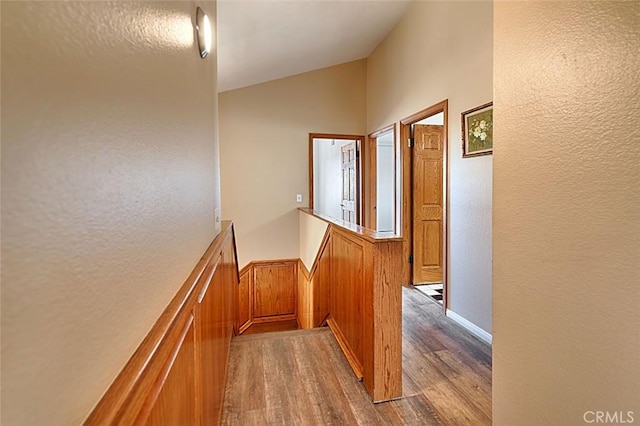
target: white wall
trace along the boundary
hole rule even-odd
[[[360,60],[220,94],[220,141],[223,217],[235,221],[239,263],[241,267],[254,260],[299,258],[299,232],[297,207],[306,207],[308,198],[309,152],[309,133],[350,134],[365,135],[366,61]],[[304,202],[300,204],[296,203],[296,193],[302,193]]]
[[[2,2],[2,170],[2,267],[2,425],[80,425],[135,350],[214,238],[214,209],[219,206],[216,75],[216,51],[202,61],[193,38],[194,3],[185,2]],[[215,2],[202,2],[215,27]]]
[[[376,140],[376,213],[377,225],[376,229],[379,231],[394,231],[394,221],[395,199],[394,195],[395,191],[395,162],[393,132],[389,132],[380,136]]]
[[[495,425],[561,425],[594,423],[596,410],[618,416],[618,423],[632,423],[626,413],[633,410],[635,423],[640,421],[640,105],[639,97],[640,67],[640,2],[495,2],[495,84],[494,285],[493,418]]]
[[[314,209],[335,218],[342,219],[342,210],[341,206],[342,200],[342,152],[340,148],[355,141],[351,140],[338,140],[317,138],[319,139],[314,139]]]
[[[395,28],[367,59],[367,130],[371,132],[395,122],[445,99],[449,99],[449,212],[450,242],[448,263],[450,309],[486,331],[491,333],[492,253],[492,156],[462,159],[460,116],[461,112],[492,100],[493,94],[493,31],[492,2],[416,2]]]

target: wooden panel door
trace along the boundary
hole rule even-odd
[[[356,141],[344,145],[341,149],[342,182],[341,219],[350,223],[357,223],[358,206],[357,197],[358,184],[357,179],[357,160]]]
[[[438,283],[443,282],[443,155],[444,142],[443,125],[421,125],[415,124],[414,129],[413,168],[413,283]]]

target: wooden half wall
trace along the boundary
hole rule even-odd
[[[402,396],[401,280],[402,240],[393,234],[378,233],[327,218],[312,211],[300,211],[313,222],[322,221],[325,225],[314,224],[316,232],[308,247],[317,247],[316,255],[304,257],[312,266],[308,269],[303,259],[251,262],[239,276],[233,225],[224,221],[222,229],[136,351],[87,419],[86,425],[155,424],[159,425],[176,424],[205,425],[219,424],[222,410],[230,341],[234,331],[238,334],[254,323],[297,319],[301,328],[319,327],[328,323],[354,371],[376,403]]]
[[[233,333],[238,285],[238,273],[233,225],[229,222],[223,222],[222,229],[144,340],[95,408],[86,421],[85,425],[112,425],[135,424],[166,425],[212,425],[220,423],[226,376],[230,341]]]
[[[308,232],[309,218],[303,219],[302,215],[309,216],[312,221],[322,221],[328,224],[325,234],[319,245],[313,264],[309,271],[303,261],[298,264],[304,278],[298,284],[299,323],[305,328],[321,326],[326,320],[357,377],[362,379],[365,386],[375,403],[402,397],[402,239],[393,233],[374,231],[328,217],[308,209],[300,209],[301,235]]]

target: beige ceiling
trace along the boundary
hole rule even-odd
[[[290,0],[286,1],[266,0],[218,0],[218,90],[221,92],[367,57],[391,30],[406,11],[410,2],[402,0],[379,1],[375,0],[358,1],[354,0]]]

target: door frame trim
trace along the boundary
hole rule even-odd
[[[403,273],[404,283],[412,283],[412,268],[407,259],[411,253],[413,244],[413,201],[412,186],[413,170],[412,151],[408,144],[408,140],[411,136],[411,125],[442,111],[444,116],[443,123],[444,142],[443,153],[443,232],[445,236],[443,240],[443,308],[445,312],[449,305],[449,293],[448,289],[449,275],[449,219],[448,215],[449,209],[449,158],[448,151],[449,145],[448,136],[449,132],[448,125],[448,98],[429,107],[400,120],[401,161],[402,175],[402,215],[401,226],[403,238],[403,254],[405,258]]]
[[[356,152],[357,184],[357,191],[360,198],[357,208],[357,224],[362,226],[364,218],[364,208],[366,200],[363,183],[366,177],[365,167],[363,167],[364,160],[366,153],[365,143],[366,137],[361,135],[329,134],[325,133],[309,133],[309,142],[308,146],[309,162],[309,208],[313,210],[314,206],[314,202],[313,167],[314,163],[313,150],[313,139],[331,139],[356,140]]]
[[[377,146],[376,144],[378,136],[391,132],[393,133],[394,147],[394,201],[394,230],[396,227],[398,213],[397,204],[397,181],[398,177],[397,168],[397,143],[398,145],[396,122],[384,127],[369,134],[366,141],[366,155],[362,165],[368,180],[364,181],[363,192],[367,193],[364,209],[365,214],[364,221],[364,226],[370,229],[377,229],[377,212],[374,208],[377,202]]]

